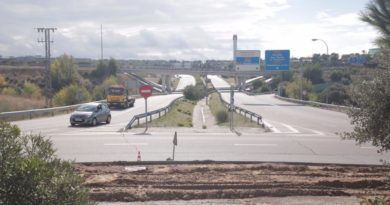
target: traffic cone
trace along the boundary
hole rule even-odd
[[[139,150],[137,156],[137,161],[140,162],[141,160],[141,154]]]

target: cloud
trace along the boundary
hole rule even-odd
[[[43,55],[43,46],[35,41],[40,36],[34,28],[43,26],[59,28],[54,34],[53,56],[67,53],[77,57],[100,58],[100,25],[103,24],[103,33],[104,55],[108,57],[130,59],[232,59],[232,34],[239,34],[239,49],[257,49],[288,48],[294,51],[294,55],[310,55],[314,51],[318,50],[309,39],[315,37],[326,38],[333,49],[347,50],[351,48],[356,49],[360,38],[370,38],[371,30],[359,21],[355,13],[345,13],[336,15],[328,12],[319,12],[312,18],[316,21],[309,23],[303,20],[299,22],[284,18],[284,14],[292,8],[293,1],[285,0],[223,0],[219,1],[205,0],[190,1],[174,0],[166,0],[162,1],[154,0],[132,1],[110,0],[69,0],[65,1],[55,0],[51,1],[41,0],[32,1],[18,0],[1,0],[0,5],[0,55],[6,56],[15,55]]]

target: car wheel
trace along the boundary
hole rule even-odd
[[[75,126],[75,123],[71,123],[71,126]]]
[[[108,115],[106,120],[106,124],[110,124],[111,120],[111,116],[109,115]]]
[[[93,118],[92,122],[92,126],[96,126],[97,124],[97,119],[95,118]]]

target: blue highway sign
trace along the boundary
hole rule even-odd
[[[265,53],[265,71],[287,71],[289,70],[290,58],[290,50],[266,50]]]

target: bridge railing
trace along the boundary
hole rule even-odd
[[[130,129],[132,128],[134,123],[136,123],[136,126],[138,126],[142,123],[141,122],[143,118],[145,121],[145,123],[147,119],[149,123],[150,122],[153,120],[153,116],[155,115],[159,115],[155,117],[159,119],[162,115],[162,113],[164,113],[163,116],[164,115],[169,111],[176,102],[178,100],[184,98],[184,96],[181,96],[172,101],[170,104],[162,108],[145,113],[140,114],[133,116],[133,117],[126,126],[125,129],[125,130]]]
[[[220,92],[217,92],[220,98],[224,105],[225,106],[230,110],[233,109],[235,112],[240,114],[243,115],[248,118],[252,121],[256,121],[256,123],[264,128],[265,126],[262,120],[262,116],[258,114],[245,109],[238,106],[232,105],[230,105],[230,103],[225,101],[222,96]]]

